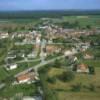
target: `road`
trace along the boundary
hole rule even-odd
[[[18,64],[26,62],[31,62],[40,61],[42,59],[39,58],[34,60],[30,60],[26,59],[28,60],[23,60],[15,62],[16,63]]]
[[[18,75],[25,74],[27,72],[32,70],[33,69],[37,72],[39,68],[43,67],[45,65],[55,61],[56,59],[60,59],[66,57],[64,55],[62,56],[56,57],[47,61],[42,62],[39,64],[35,66],[32,66],[32,67],[25,70],[21,72],[14,76],[15,77],[20,76]]]
[[[13,62],[16,64],[20,64],[25,62],[29,63],[28,62],[30,63],[31,62],[41,61],[41,59],[39,57],[38,59],[30,60],[26,59],[28,60],[23,59],[25,60],[17,61]],[[5,67],[8,65],[5,64],[0,66]]]
[[[37,43],[34,42],[28,42],[30,43],[26,42],[28,43],[20,42],[16,42],[15,45],[26,45],[30,44],[33,45]],[[53,45],[61,45],[66,44],[70,45],[74,43],[47,43]],[[75,43],[73,44],[76,45],[81,44],[79,43]]]

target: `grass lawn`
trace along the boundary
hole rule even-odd
[[[0,67],[0,80],[4,80],[8,75],[9,77],[9,75],[6,71],[1,65]]]
[[[6,87],[1,91],[0,92],[0,97],[8,98],[14,96],[19,93],[23,94],[25,96],[32,96],[36,94],[37,92],[37,86],[36,88],[35,84],[29,84],[31,85],[26,84],[18,85],[10,86],[7,84],[7,81],[11,82],[9,81],[11,80],[6,80],[4,79],[7,79],[7,77],[12,76],[13,76],[18,73],[30,67],[34,66],[40,62],[38,60],[37,62],[33,62],[26,64],[28,63],[23,63],[18,66],[20,67],[14,70],[10,71],[7,72],[2,66],[0,69],[0,80],[4,80],[5,80],[5,84],[6,82]],[[11,85],[11,83],[9,84]]]
[[[48,88],[50,92],[51,91],[52,92],[52,96],[54,96],[58,99],[52,99],[55,100],[81,100],[79,99],[84,100],[99,100],[100,96],[100,77],[99,79],[100,75],[100,67],[96,67],[95,70],[96,70],[96,74],[95,75],[81,74],[76,73],[75,75],[75,79],[69,82],[63,82],[61,81],[57,78],[55,83],[48,83],[47,79],[48,75],[50,77],[55,77],[65,71],[64,69],[58,68],[52,68],[47,72],[49,73],[43,74],[45,75],[41,77],[43,77],[42,80],[43,81],[45,82],[42,82],[46,84],[44,86]],[[75,85],[79,83],[83,84],[82,85],[82,87],[80,91],[78,92],[71,91],[72,87],[72,85]],[[90,90],[88,89],[90,88],[84,88],[84,86],[89,87],[91,83],[92,84],[96,87],[96,90],[94,92]]]
[[[99,67],[100,69],[100,60],[85,60],[81,61],[81,62],[86,64],[90,66],[97,67]]]
[[[69,92],[65,93],[67,92],[59,92],[57,95],[59,99],[57,100],[99,100],[100,98],[100,94],[98,93],[91,93],[93,92],[87,93],[83,92],[77,93]]]
[[[0,66],[0,80],[4,80],[9,76],[13,76],[18,73],[24,70],[33,66],[37,65],[40,61],[36,61],[34,62],[26,63],[26,62],[19,64],[18,63],[18,68],[10,71],[6,71],[6,69],[2,66]]]
[[[35,84],[29,84],[31,85],[27,84],[20,84],[22,85],[8,86],[1,91],[0,92],[0,97],[8,98],[11,97],[15,96],[17,93],[21,93],[25,96],[33,96],[37,91],[37,86],[36,88]]]
[[[32,62],[28,63],[26,62],[19,64],[18,63],[18,68],[14,70],[10,71],[9,70],[9,74],[14,75],[26,69],[34,66],[38,64],[39,63],[41,62],[39,61],[34,61],[36,62]]]

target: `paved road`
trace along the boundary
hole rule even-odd
[[[17,64],[18,64],[26,62],[30,62],[41,61],[41,59],[39,57],[38,59],[30,60],[27,59],[26,61],[24,58],[24,60],[13,62]],[[2,67],[6,66],[6,64],[0,66],[2,66]]]
[[[37,43],[34,42],[28,42],[30,43],[26,42],[28,43],[20,42],[16,42],[15,45],[25,45],[32,44],[33,45]],[[74,44],[72,43],[47,43],[53,45],[57,45],[68,44],[69,45]],[[75,46],[76,45],[81,43],[74,43]]]
[[[45,65],[55,61],[56,59],[60,59],[66,57],[64,55],[62,56],[56,57],[50,60],[42,62],[39,64],[35,66],[32,66],[32,67],[25,70],[21,72],[14,76],[16,77],[29,71],[33,69],[37,72],[39,68],[43,67]]]
[[[28,60],[23,60],[15,62],[15,63],[19,64],[25,62],[31,62],[40,61],[42,59],[39,58],[34,60],[30,60],[26,59]]]

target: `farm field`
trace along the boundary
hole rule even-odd
[[[99,27],[100,25],[100,16],[98,15],[95,16],[89,15],[85,16],[65,16],[64,15],[63,20],[66,21],[70,22],[79,21],[79,25],[85,27],[86,25],[90,25],[94,27],[97,26],[95,27]]]

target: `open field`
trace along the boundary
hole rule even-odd
[[[42,83],[46,84],[43,86],[46,88],[48,88],[49,93],[50,94],[46,96],[48,96],[48,100],[49,100],[49,96],[50,96],[54,98],[51,100],[81,100],[79,99],[84,100],[99,100],[100,96],[100,77],[99,79],[100,73],[100,67],[95,67],[95,71],[96,73],[95,75],[81,74],[77,74],[75,75],[75,79],[69,82],[63,82],[57,79],[56,78],[56,82],[54,83],[50,83],[47,81],[47,77],[52,77],[52,78],[57,76],[61,74],[61,73],[65,71],[64,69],[58,68],[53,68],[49,69],[49,71],[47,73],[43,74],[42,78],[43,77],[44,77],[42,81],[45,81]],[[74,85],[78,85],[76,84],[81,84],[82,86],[80,91],[72,91],[72,86]],[[95,87],[95,91],[91,91],[89,88],[89,87],[92,83]]]
[[[40,18],[36,18],[32,17],[33,18],[27,17],[29,18],[16,18],[8,19],[10,18],[6,19],[0,19],[0,30],[3,31],[1,30],[6,31],[14,31],[18,32],[22,31],[26,31],[26,32],[31,29],[36,25],[39,23],[43,22]],[[54,23],[58,23],[67,22],[71,23],[78,22],[79,27],[82,28],[86,28],[87,25],[88,27],[88,25],[94,28],[96,28],[100,27],[100,15],[83,15],[81,16],[77,15],[73,15],[69,16],[61,14],[61,15],[58,14],[59,17],[49,17],[51,16],[46,17],[46,18],[50,18],[50,20]],[[43,17],[45,18],[45,16]]]
[[[27,32],[31,27],[32,29],[34,25],[40,22],[40,20],[32,19],[0,19],[0,31],[6,31],[19,32],[23,31],[24,33],[24,31]]]
[[[86,27],[84,26],[89,25],[90,25],[94,27],[97,26],[95,27],[100,27],[100,16],[98,15],[96,16],[88,15],[86,16],[65,16],[63,17],[63,21],[74,22],[74,21],[78,21],[80,26]]]

